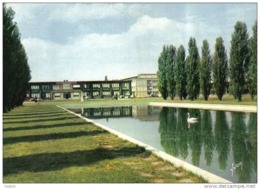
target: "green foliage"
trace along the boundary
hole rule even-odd
[[[235,30],[233,34],[232,35],[231,45],[230,58],[230,92],[233,94],[234,98],[241,102],[242,99],[242,95],[244,91],[245,83],[245,77],[246,73],[247,73],[249,60],[248,41],[247,27],[245,23],[239,21],[234,26]]]
[[[158,73],[157,71],[158,79],[158,88],[164,100],[166,100],[168,96],[167,90],[167,86],[166,69],[166,64],[167,54],[166,47],[164,46],[160,56],[158,60]]]
[[[228,59],[223,40],[221,36],[216,39],[215,50],[213,58],[211,56],[208,42],[204,39],[202,49],[202,56],[200,60],[195,38],[190,38],[188,46],[189,54],[185,61],[185,48],[181,45],[176,52],[175,47],[171,46],[164,47],[158,61],[159,67],[158,75],[159,81],[158,87],[164,99],[171,95],[172,100],[176,93],[182,101],[184,99],[188,96],[190,100],[198,99],[200,90],[203,96],[204,100],[208,100],[211,90],[213,84],[214,86],[214,91],[218,97],[219,100],[222,100],[223,96],[227,90],[231,94],[241,102],[245,87],[249,91],[252,101],[257,93],[257,23],[253,27],[253,36],[248,40],[246,24],[238,21],[235,26],[235,31],[232,36],[230,55],[230,69],[228,69]],[[228,89],[227,86],[227,82],[228,75],[230,79]],[[172,57],[174,53],[176,56]],[[175,54],[172,50],[172,49],[174,49]]]
[[[210,55],[209,45],[207,40],[204,40],[203,42],[202,51],[202,55],[200,63],[200,83],[201,91],[205,100],[207,101],[210,94],[211,86],[211,77],[212,63],[212,59]]]
[[[199,81],[199,54],[195,38],[190,37],[189,44],[188,43],[189,49],[189,55],[187,59],[186,71],[187,75],[187,93],[189,97],[190,101],[191,100],[197,99],[197,98],[199,95],[200,86]]]
[[[227,82],[228,68],[228,64],[226,52],[224,45],[224,41],[223,41],[222,37],[218,37],[216,40],[214,57],[213,58],[213,67],[212,65],[213,71],[213,81],[216,93],[216,96],[217,94],[219,100],[222,100],[223,95],[225,94]]]
[[[166,74],[167,86],[167,90],[168,94],[173,101],[175,94],[175,85],[174,74],[176,54],[176,48],[172,45],[166,47],[167,54],[166,63]]]
[[[250,38],[249,43],[249,51],[250,55],[249,66],[247,76],[247,87],[251,96],[252,101],[257,93],[257,23],[256,21],[252,29],[253,31],[253,36]]]
[[[3,112],[7,112],[17,106],[21,106],[23,102],[26,97],[26,92],[28,88],[28,83],[31,78],[30,73],[30,69],[27,62],[27,56],[23,46],[20,40],[20,36],[18,28],[14,22],[12,21],[14,17],[14,12],[11,8],[7,8],[4,4],[3,11]]]
[[[182,45],[178,48],[176,56],[176,60],[174,72],[175,72],[174,74],[176,85],[176,92],[180,99],[181,101],[184,97],[185,100],[187,96],[186,87],[187,82],[186,79],[185,63],[185,50],[183,46]]]
[[[169,95],[173,101],[173,97],[174,98],[176,91],[175,93],[175,88],[174,71],[176,55],[176,48],[172,45],[168,46],[164,46],[160,56],[158,60],[158,71],[157,73],[159,82],[158,83],[158,87],[161,94],[164,100],[166,100]]]

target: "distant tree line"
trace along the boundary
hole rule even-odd
[[[257,24],[256,20],[252,29],[254,33],[250,39],[247,32],[247,25],[239,20],[234,27],[234,33],[232,34],[231,47],[229,58],[228,58],[222,37],[217,37],[215,45],[215,49],[213,57],[210,52],[208,40],[203,40],[200,57],[195,38],[191,37],[188,44],[188,55],[186,58],[185,50],[182,44],[178,49],[172,45],[164,45],[161,53],[158,59],[158,70],[157,74],[159,80],[158,87],[163,99],[167,99],[169,96],[172,100],[177,95],[181,100],[188,98],[191,100],[196,100],[201,93],[204,99],[208,101],[212,88],[220,101],[226,92],[228,92],[234,96],[238,101],[242,101],[242,96],[246,90],[250,93],[252,101],[257,93]]]
[[[20,35],[19,30],[16,24],[13,20],[15,13],[11,8],[7,8],[4,4],[3,9],[3,112],[7,112],[16,107],[22,105],[26,97],[26,93],[28,89],[30,78],[31,80],[30,69],[27,60],[27,56],[24,48],[20,40]]]

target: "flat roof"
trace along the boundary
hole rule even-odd
[[[148,75],[157,76],[157,74],[155,73],[141,73],[143,74],[139,74],[135,76],[121,79],[109,80],[87,80],[71,81],[67,80],[59,81],[34,81],[28,82],[32,84],[43,83],[51,83],[55,84],[55,83],[59,84],[68,83],[89,83],[93,82],[91,83],[97,82],[95,83],[108,82],[117,82],[126,81],[130,79],[137,78],[144,76],[150,76]]]
[[[50,84],[71,84],[86,83],[107,83],[105,82],[109,83],[118,82],[122,82],[125,80],[90,80],[88,81],[33,81],[28,83],[33,84],[37,84],[41,83]]]

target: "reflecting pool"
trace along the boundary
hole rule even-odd
[[[175,108],[144,106],[130,106],[128,107],[85,108],[71,109],[71,110],[104,125],[120,132],[165,152],[184,161],[194,165],[221,177],[236,183],[257,183],[257,113],[252,113],[230,112],[219,111],[199,110],[183,108]],[[187,121],[187,115],[188,111],[192,117],[198,118],[198,123],[189,124]]]

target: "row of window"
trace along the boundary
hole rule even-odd
[[[80,97],[80,93],[78,92],[74,92],[72,93],[68,96],[65,95],[67,94],[59,93],[54,93],[54,98],[57,98],[55,99],[63,97],[64,98],[79,98]]]
[[[45,90],[51,90],[51,87],[53,90],[68,89],[80,89],[80,84],[72,84],[74,85],[68,84],[64,84],[62,85],[56,84],[54,85],[42,85],[42,89]],[[102,88],[110,88],[110,84],[108,83],[104,83],[102,84],[93,84],[93,88],[100,88],[102,85]],[[31,85],[31,89],[34,90],[39,90],[40,88],[40,86],[38,85]],[[119,83],[112,83],[112,88],[119,88]],[[123,83],[122,86],[122,88],[129,88],[129,83]],[[83,84],[84,88],[90,88],[90,84]]]
[[[80,96],[80,92],[65,93],[59,93],[55,92],[57,93],[53,93],[53,98],[57,99],[66,98],[79,98]],[[50,99],[51,97],[51,93],[42,93],[42,98],[46,99]],[[40,93],[32,93],[31,96],[33,98],[41,98],[41,97]],[[111,92],[109,91],[104,91],[103,90],[102,95],[107,96],[111,96]],[[96,97],[100,96],[101,93],[98,91],[94,91],[93,94],[94,97]],[[115,91],[114,90],[113,95],[118,95],[119,97],[120,93],[119,91]],[[89,92],[85,92],[84,95],[86,96],[90,96],[90,94]],[[130,95],[130,93],[128,92],[124,92],[124,95]]]

